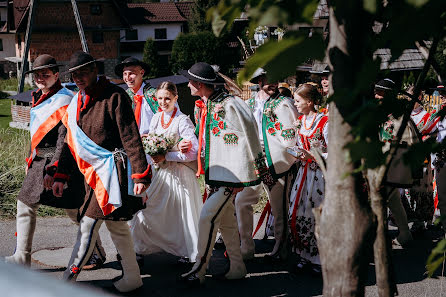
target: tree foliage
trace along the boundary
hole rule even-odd
[[[211,31],[212,29],[210,23],[206,21],[206,16],[207,10],[214,6],[218,4],[219,0],[195,0],[192,9],[192,13],[189,19],[188,23],[190,32],[194,32]]]
[[[229,73],[231,69],[237,65],[239,61],[240,54],[238,49],[232,49],[227,46],[227,39],[223,37],[218,38],[211,31],[203,31],[179,35],[174,42],[172,47],[171,62],[171,68],[172,72],[176,73],[181,69],[187,69],[197,62],[206,62],[210,64],[215,64],[220,66],[223,73]]]
[[[149,73],[145,75],[150,78],[157,77],[158,77],[160,73],[159,58],[155,45],[155,41],[151,38],[148,38],[145,43],[143,51],[143,62],[147,63],[149,65],[150,69]]]

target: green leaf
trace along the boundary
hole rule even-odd
[[[428,0],[406,0],[407,3],[416,7],[420,7],[424,5],[428,2],[430,1]]]
[[[376,12],[377,6],[376,0],[363,0],[364,9],[369,12],[373,14]]]
[[[431,277],[442,263],[445,259],[446,245],[446,239],[442,239],[432,251],[429,257],[428,258],[426,268],[427,266],[428,272],[428,276]]]
[[[220,36],[221,33],[225,27],[227,23],[227,22],[223,20],[217,10],[213,10],[212,24],[212,28],[213,32],[217,37]]]
[[[238,80],[241,83],[250,79],[257,68],[261,67],[266,70],[269,81],[278,81],[291,75],[295,74],[296,67],[309,59],[322,59],[324,55],[324,42],[322,36],[316,33],[312,37],[299,33],[291,36],[287,35],[280,41],[270,41],[259,47],[253,56],[248,59],[246,65],[239,74]]]

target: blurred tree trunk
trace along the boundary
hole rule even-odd
[[[360,165],[352,163],[349,159],[346,145],[352,141],[351,126],[343,119],[352,113],[357,106],[361,104],[362,96],[358,94],[348,100],[337,100],[329,106],[330,119],[328,137],[328,153],[326,183],[326,194],[319,222],[319,234],[318,241],[323,271],[324,285],[323,292],[324,296],[363,296],[369,260],[369,254],[375,231],[373,217],[368,200],[367,195],[364,191],[364,179],[360,173],[348,174],[350,172],[356,172]],[[360,68],[367,56],[366,49],[366,34],[371,28],[371,24],[366,15],[362,15],[362,1],[338,1],[336,12],[330,7],[330,34],[327,52],[332,72],[330,77],[331,91],[347,94],[349,90],[353,90],[360,77],[359,72]]]

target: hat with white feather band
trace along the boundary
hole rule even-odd
[[[190,70],[179,70],[179,73],[184,76],[190,80],[212,85],[223,85],[225,82],[223,78],[217,73],[218,71],[213,68],[210,64],[203,62],[198,62],[191,66]]]

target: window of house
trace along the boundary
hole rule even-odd
[[[3,51],[3,41],[4,40],[0,39],[0,51]]]
[[[155,39],[167,39],[167,29],[165,28],[157,28],[159,29],[155,29]]]
[[[94,4],[90,5],[90,13],[93,15],[100,15],[102,12],[101,5],[97,4]]]
[[[99,31],[94,31],[92,36],[93,42],[94,43],[103,43],[104,41],[103,32]]]
[[[135,29],[126,29],[125,32],[125,39],[128,40],[138,40],[138,31]]]

